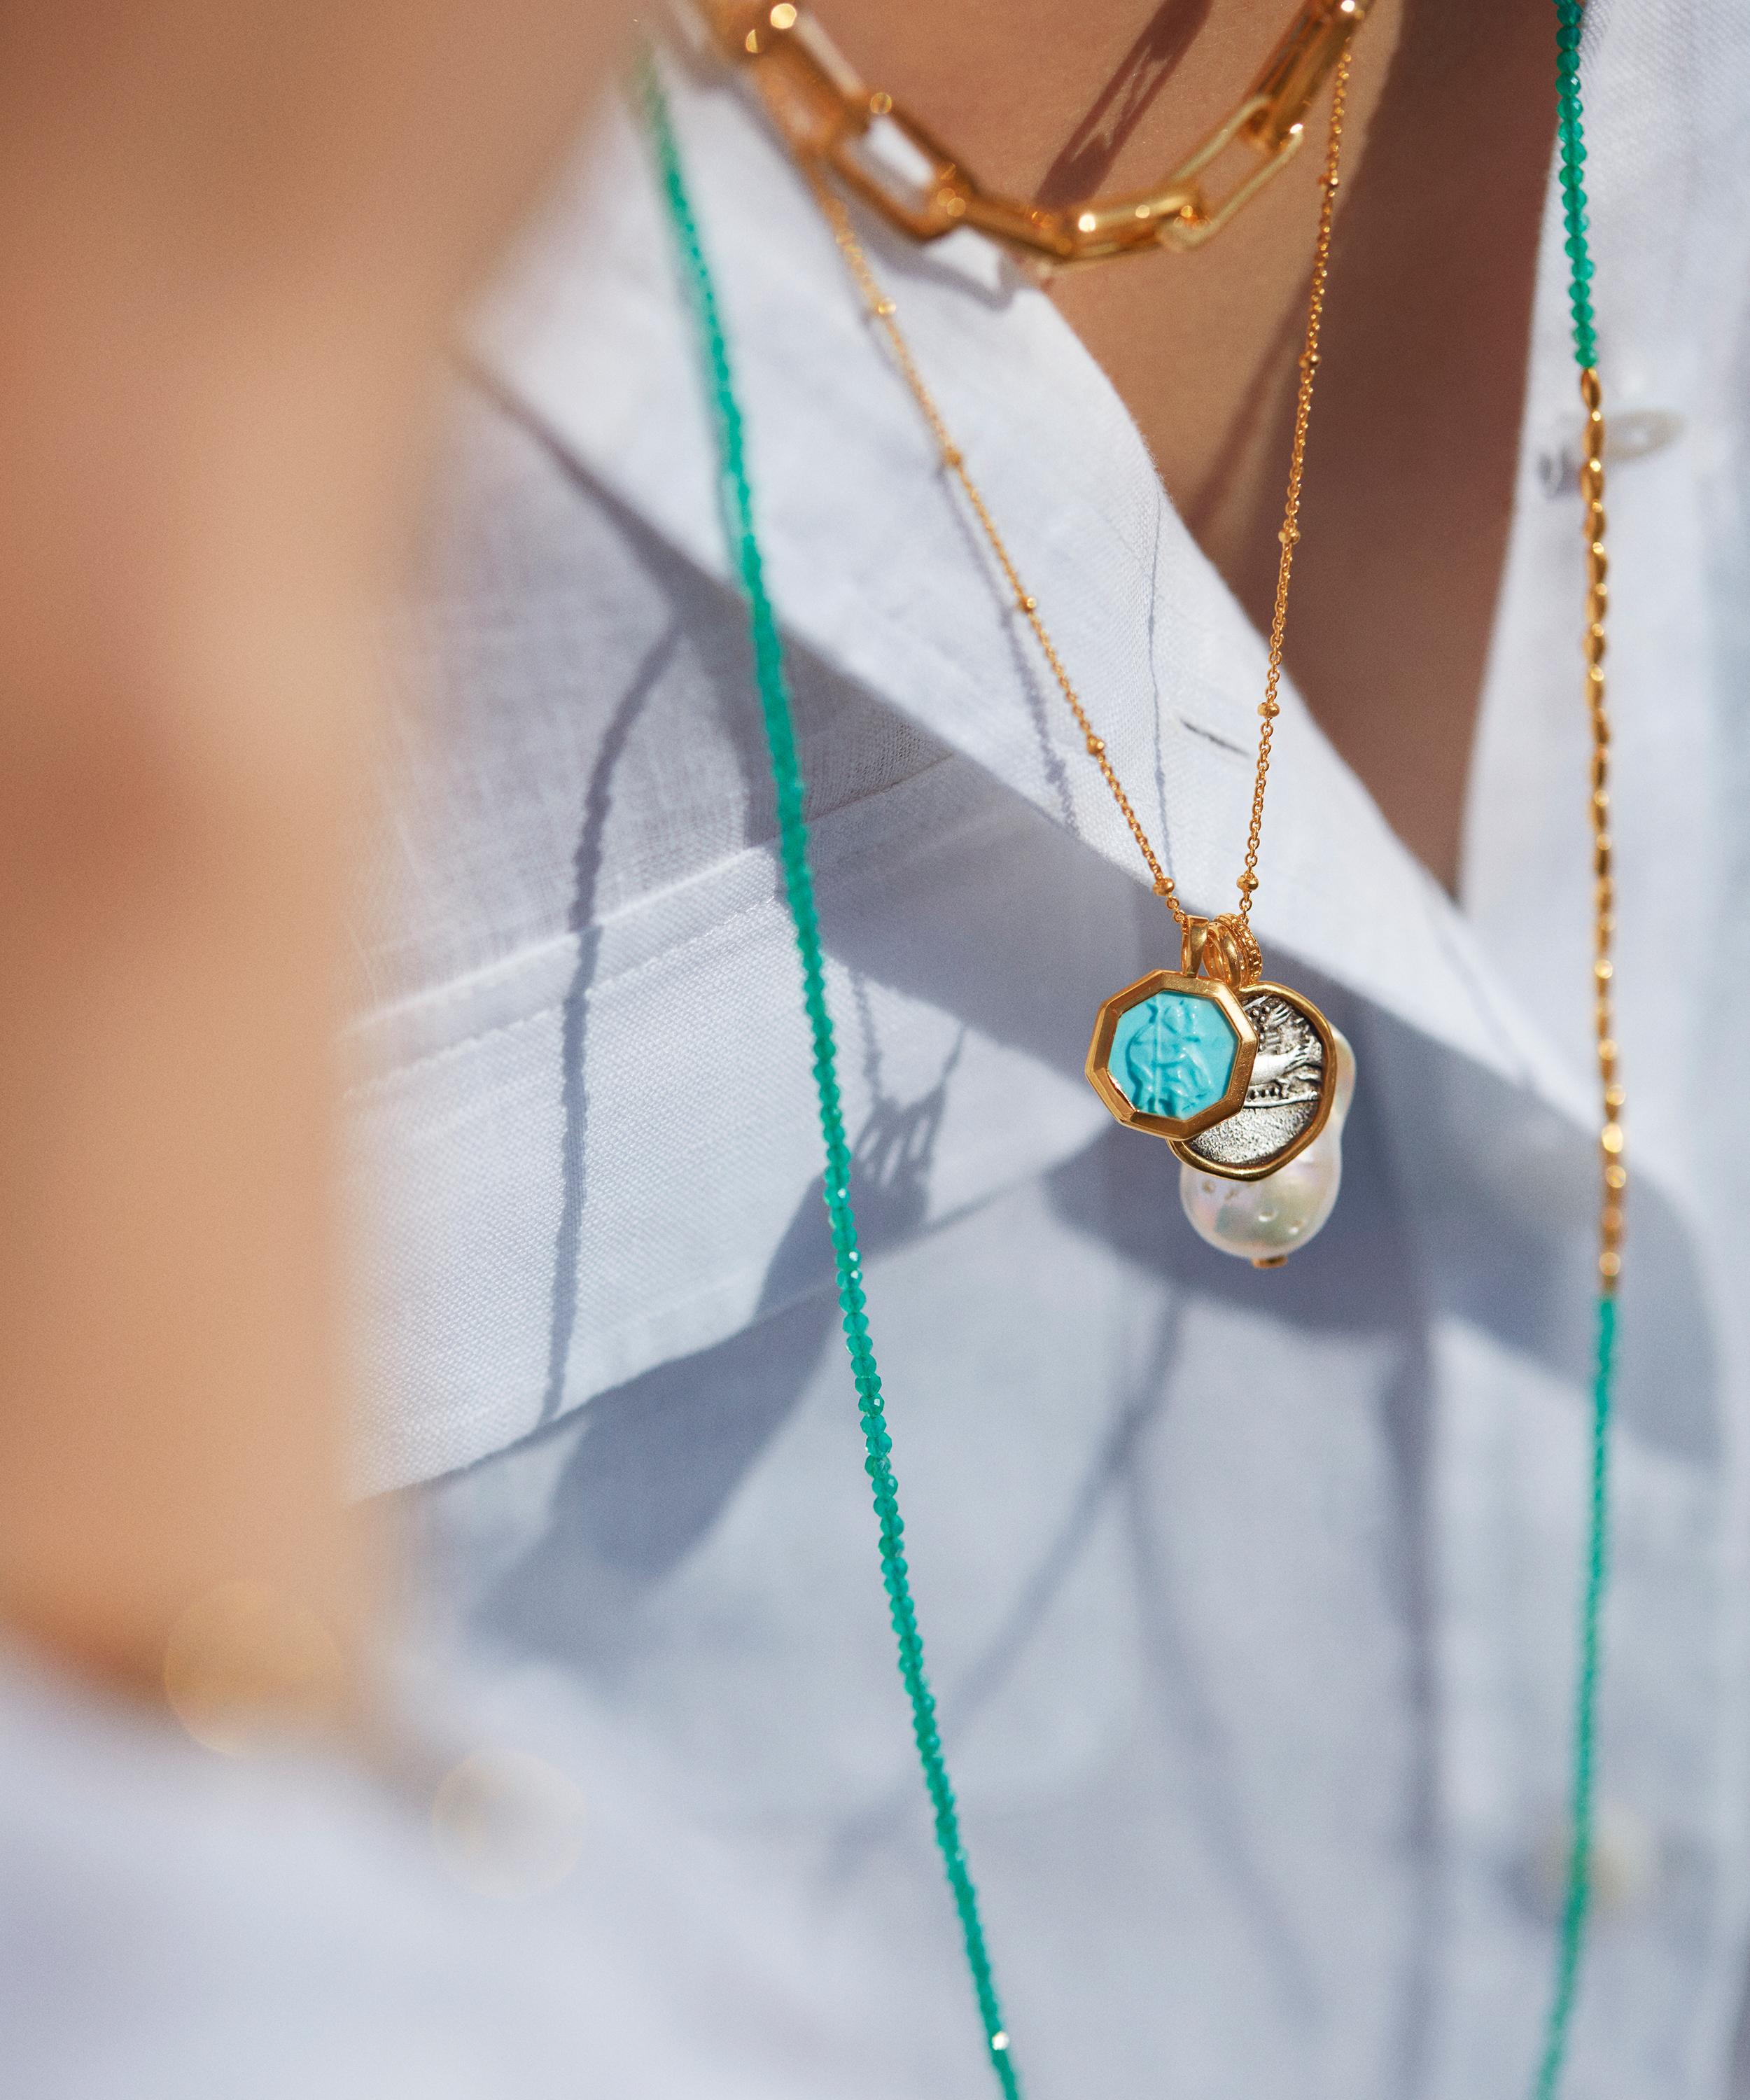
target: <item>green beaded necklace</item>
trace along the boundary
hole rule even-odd
[[[904,1549],[904,1529],[864,1291],[833,1025],[827,1000],[824,953],[810,865],[805,796],[778,625],[766,587],[741,411],[713,274],[706,256],[668,108],[654,63],[646,53],[637,62],[637,86],[698,333],[718,450],[720,488],[734,567],[747,607],[755,673],[775,788],[779,857],[798,951],[825,1158],[824,1197],[844,1330],[860,1414],[877,1527],[880,1568],[937,1842],[962,1930],[967,1964],[992,2070],[1004,2100],[1020,2100],[1020,2084],[999,2001],[940,1734]],[[1589,1914],[1602,1612],[1607,1573],[1607,1462],[1616,1326],[1614,1234],[1607,1232],[1598,1319],[1587,1533],[1573,1721],[1571,1787],[1571,1840],[1553,1992],[1533,2091],[1536,2100],[1554,2100],[1567,2054]],[[1596,417],[1595,337],[1582,169],[1585,157],[1577,64],[1583,0],[1554,0],[1558,20],[1558,135],[1576,352],[1597,428],[1582,479],[1602,582],[1602,512],[1585,474],[1594,470],[1602,496],[1602,422]],[[1620,1134],[1608,1096],[1605,1167],[1620,1174]],[[1607,925],[1600,932],[1601,1035],[1608,1018]],[[1595,710],[1602,707],[1601,646],[1594,657]],[[1614,1043],[1606,1082],[1614,1081]]]

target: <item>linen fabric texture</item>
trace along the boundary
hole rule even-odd
[[[1117,1128],[1081,1071],[1096,1008],[1152,968],[1177,965],[1131,843],[864,319],[827,228],[737,85],[681,59],[671,86],[737,361],[770,581],[791,656],[871,1315],[893,1432],[908,1555],[1017,2062],[1032,2100],[1145,2090],[1189,2100],[1482,2100],[1525,2089],[1537,2058],[1558,1901],[1591,1373],[1596,1132],[1575,382],[1558,203],[1550,193],[1513,520],[1467,811],[1461,901],[1455,905],[1397,841],[1292,690],[1277,732],[1256,925],[1271,970],[1314,996],[1354,1044],[1360,1068],[1338,1213],[1284,1272],[1260,1277],[1196,1239],[1166,1146]],[[570,2088],[622,2100],[899,2100],[979,2090],[989,2070],[935,1856],[877,1575],[849,1372],[837,1335],[812,1078],[743,612],[726,574],[713,449],[681,285],[646,152],[625,116],[594,139],[472,336],[461,386],[444,518],[421,598],[388,640],[399,697],[382,733],[383,823],[359,921],[359,1010],[344,1052],[365,1402],[355,1454],[362,1491],[396,1495],[420,1546],[422,1581],[406,1630],[421,1668],[468,1684],[468,1727],[565,1771],[589,1804],[577,1869],[521,1917],[562,1977]],[[1736,148],[1750,78],[1750,20],[1592,0],[1585,70],[1602,363],[1616,424],[1663,441],[1611,464],[1620,1030],[1637,1181],[1622,1299],[1599,1899],[1567,2089],[1591,2100],[1725,2100],[1746,1972],[1746,1038],[1750,176]],[[923,249],[862,228],[921,363],[1179,889],[1222,909],[1239,866],[1265,651],[1167,501],[1125,408],[1047,301],[974,235]],[[51,2015],[0,1981],[10,2031],[58,2043]],[[395,1872],[360,1915],[399,1916]]]
[[[1593,1302],[1595,1110],[1578,501],[1567,468],[1580,428],[1553,210],[1541,264],[1512,538],[1475,756],[1461,907],[1408,857],[1296,697],[1288,695],[1257,930],[1354,1042],[1362,1073],[1333,1224],[1284,1273],[1262,1277],[1196,1242],[1166,1148],[1117,1130],[1080,1070],[1095,1008],[1177,954],[1121,823],[868,329],[827,229],[739,90],[675,68],[678,121],[738,361],[769,580],[785,623],[849,1121],[911,1567],[1006,2008],[1029,2091],[1038,2096],[1147,2087],[1201,2096],[1514,2090],[1533,2063],[1548,1988],[1573,1663]],[[598,1835],[554,1899],[593,2006],[579,2045],[616,2092],[908,2095],[986,2078],[902,1711],[832,1290],[794,943],[778,880],[743,614],[727,578],[697,354],[645,149],[615,126],[484,319],[474,345],[451,531],[412,623],[402,746],[389,754],[394,823],[352,1044],[376,1269],[361,1476],[373,1489],[417,1482],[438,1602],[432,1613],[600,1804]],[[1727,571],[1744,554],[1742,177],[1682,173],[1747,77],[1724,24],[1602,7],[1589,18],[1589,163],[1603,353],[1618,420],[1682,433],[1612,467],[1621,1026],[1637,1190],[1624,1295],[1602,1789],[1610,1862],[1576,2032],[1573,2090],[1699,2096],[1723,2091],[1744,1968],[1742,1183],[1746,1122],[1725,1072],[1745,1035],[1730,805],[1743,772],[1742,645]],[[924,251],[866,227],[921,363],[1181,890],[1216,909],[1244,839],[1263,646],[1164,497],[1117,398],[1047,301],[969,234]]]

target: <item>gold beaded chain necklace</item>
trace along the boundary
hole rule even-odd
[[[938,1724],[904,1550],[906,1543],[864,1286],[801,771],[785,668],[785,648],[764,575],[744,426],[714,275],[699,231],[689,184],[656,69],[641,67],[641,98],[698,334],[712,410],[733,567],[746,598],[754,666],[778,805],[779,854],[802,978],[826,1167],[823,1201],[879,1531],[883,1584],[938,1846],[959,1927],[990,2067],[1003,2100],[1021,2100],[1015,2053],[999,1995]],[[1585,691],[1590,719],[1596,1052],[1602,1095],[1596,1355],[1570,1762],[1571,1842],[1551,1994],[1530,2090],[1533,2100],[1557,2100],[1567,2061],[1593,1899],[1594,1809],[1604,1606],[1610,1566],[1610,1455],[1626,1171],[1613,1014],[1615,904],[1604,664],[1607,609],[1603,457],[1606,451],[1583,168],[1585,157],[1579,75],[1583,0],[1555,0],[1561,185],[1576,357],[1586,414],[1580,488],[1586,553]],[[1255,885],[1241,883],[1241,909],[1221,920],[1193,919],[1179,905],[893,320],[842,208],[822,197],[875,318],[881,322],[940,446],[944,462],[959,479],[1182,933],[1182,973],[1166,982],[1198,987],[1193,968],[1244,969]],[[1254,874],[1319,329],[1347,68],[1339,62],[1309,315],[1246,875]],[[1353,1061],[1333,1038],[1346,1068],[1338,1083],[1339,1122]],[[1276,1184],[1306,1165],[1313,1149],[1276,1173]],[[784,0],[770,14],[794,20],[798,11]]]
[[[1249,827],[1235,911],[1207,918],[1188,912],[1157,855],[985,498],[934,398],[820,155],[802,157],[800,163],[862,298],[981,532],[1016,609],[1025,619],[1162,899],[1180,929],[1179,967],[1152,971],[1105,1000],[1097,1014],[1085,1069],[1095,1092],[1121,1124],[1165,1139],[1181,1162],[1181,1201],[1194,1227],[1210,1244],[1263,1268],[1279,1267],[1324,1225],[1335,1203],[1341,1176],[1341,1131],[1354,1083],[1354,1057],[1347,1042],[1306,995],[1263,977],[1263,957],[1250,924],[1280,690],[1289,596],[1340,169],[1350,60],[1347,36],[1338,56],[1297,394]],[[1338,16],[1352,27],[1357,10]]]

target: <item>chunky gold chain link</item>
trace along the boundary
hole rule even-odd
[[[1156,891],[1188,935],[1194,924],[1147,835],[1029,589],[898,324],[896,305],[876,278],[853,225],[848,208],[816,158],[800,162],[869,314],[883,332],[897,367],[935,440],[942,465],[957,480],[1020,614],[1023,615],[1149,871]],[[1228,920],[1249,962],[1257,953],[1248,919],[1259,883],[1256,871],[1281,677],[1294,545],[1297,541],[1304,462],[1328,276],[1350,60],[1347,48],[1338,61],[1304,342],[1300,359],[1289,473],[1281,531],[1280,558],[1247,847],[1239,884],[1241,902]]]
[[[752,68],[772,117],[800,160],[829,165],[866,202],[915,239],[933,240],[967,225],[1046,265],[1083,264],[1132,254],[1192,249],[1213,238],[1292,158],[1303,143],[1305,115],[1345,53],[1372,0],[1304,0],[1241,101],[1199,145],[1151,188],[1055,209],[994,192],[890,95],[864,83],[808,7],[789,0],[696,0],[703,17],[728,60]],[[903,174],[871,144],[871,126],[886,125],[908,148],[912,171]]]

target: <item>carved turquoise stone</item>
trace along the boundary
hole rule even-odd
[[[1107,1063],[1109,1076],[1138,1112],[1183,1120],[1204,1111],[1220,1100],[1228,1088],[1239,1038],[1227,1015],[1214,999],[1176,991],[1163,991],[1126,1011],[1117,1022]]]

